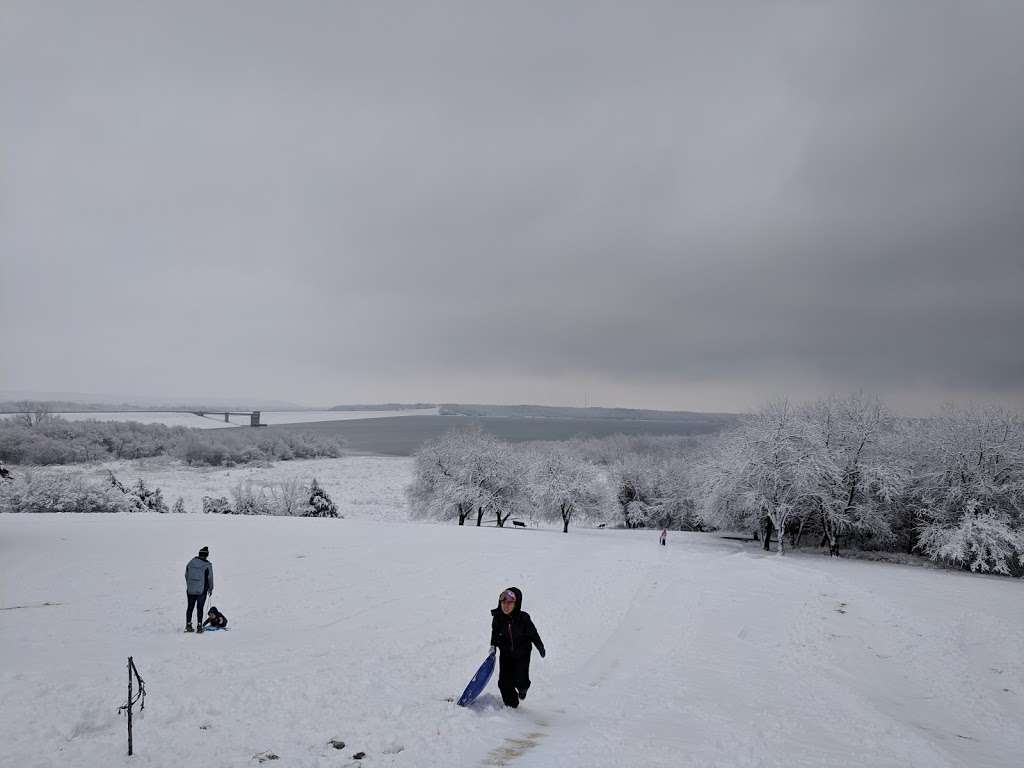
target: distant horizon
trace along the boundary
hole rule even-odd
[[[668,413],[688,413],[730,416],[756,412],[760,406],[779,398],[786,399],[795,404],[810,402],[818,398],[798,398],[779,395],[764,398],[758,405],[748,409],[724,410],[683,407],[654,407],[650,406],[548,403],[538,402],[497,402],[411,399],[406,401],[394,400],[366,402],[305,403],[289,399],[210,396],[200,397],[171,397],[163,396],[36,390],[0,390],[0,404],[15,404],[20,401],[37,402],[60,402],[71,404],[102,406],[127,406],[134,410],[148,409],[159,412],[160,407],[187,406],[231,407],[269,411],[329,411],[336,408],[356,410],[392,407],[406,409],[452,406],[477,407],[527,407],[584,410],[607,410],[646,411]],[[919,407],[909,411],[896,408],[882,396],[870,392],[865,394],[878,396],[894,415],[905,417],[924,417],[938,414],[945,405],[962,406],[991,406],[1024,413],[1024,409],[1015,403],[981,399],[950,400],[927,409]],[[854,393],[850,392],[834,392],[829,395],[841,397]]]

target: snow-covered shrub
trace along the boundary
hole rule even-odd
[[[123,494],[129,511],[138,512],[148,512],[167,513],[168,509],[163,497],[161,489],[150,489],[141,478],[132,487],[127,487],[118,480],[112,471],[108,470],[107,484],[116,491]]]
[[[274,513],[272,502],[264,490],[255,488],[251,482],[240,482],[232,489],[233,505],[233,513],[243,515],[269,515]]]
[[[327,493],[318,483],[314,477],[309,489],[309,496],[304,516],[309,517],[329,517],[336,518],[339,516],[336,506]]]
[[[919,548],[932,558],[943,560],[980,572],[993,572],[1008,575],[1018,566],[1024,566],[1024,530],[1015,526],[1011,518],[1007,513],[994,510],[978,511],[976,502],[972,500],[967,506],[975,508],[963,515],[954,527],[945,527],[937,523],[932,523],[923,527]]]
[[[67,512],[77,513],[94,512],[106,513],[129,511],[129,504],[123,493],[105,483],[94,483],[76,474],[27,471],[14,478],[10,482],[0,483],[0,512],[46,513]]]
[[[155,512],[163,514],[168,512],[168,508],[163,498],[162,491],[160,488],[151,489],[147,487],[141,477],[131,488],[131,492],[141,503],[145,511]]]
[[[997,408],[958,407],[948,406],[938,418],[914,420],[907,425],[907,441],[915,467],[905,502],[912,508],[918,521],[920,538],[916,546],[931,557],[952,561],[974,570],[1006,573],[1015,562],[1019,566],[1024,532],[1024,422],[1020,415]]]
[[[307,510],[308,492],[306,487],[298,477],[292,477],[268,489],[274,514],[284,516],[303,516]]]
[[[225,497],[216,497],[204,496],[202,499],[202,510],[204,514],[232,514],[233,512],[229,500]]]
[[[185,503],[183,497],[178,497],[171,509],[171,512],[175,514],[182,514],[186,513]]]

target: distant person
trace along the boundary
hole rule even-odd
[[[490,654],[500,649],[498,686],[505,706],[516,708],[520,700],[525,699],[530,686],[529,671],[532,647],[536,646],[542,658],[546,655],[545,647],[528,613],[522,611],[522,591],[515,587],[509,587],[500,594],[498,607],[492,610],[491,646]]]
[[[666,546],[667,532],[667,527],[663,527],[661,531],[659,539],[662,546]]]
[[[219,629],[223,629],[227,627],[227,617],[214,606],[209,609],[206,620],[203,623],[201,629],[208,627]]]
[[[202,619],[206,596],[212,594],[214,585],[212,564],[209,560],[209,548],[205,546],[199,550],[198,555],[190,560],[186,567],[185,572],[187,591],[187,607],[185,632],[193,632],[192,617],[193,608],[196,608],[196,620],[199,625],[198,634],[203,632]]]

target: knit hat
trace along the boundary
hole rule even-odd
[[[200,557],[205,557],[209,555],[209,551],[208,547],[204,546],[199,550],[199,553],[198,553]]]

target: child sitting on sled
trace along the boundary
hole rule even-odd
[[[219,629],[225,629],[227,626],[227,617],[214,606],[209,609],[207,618],[203,621],[202,628]]]

